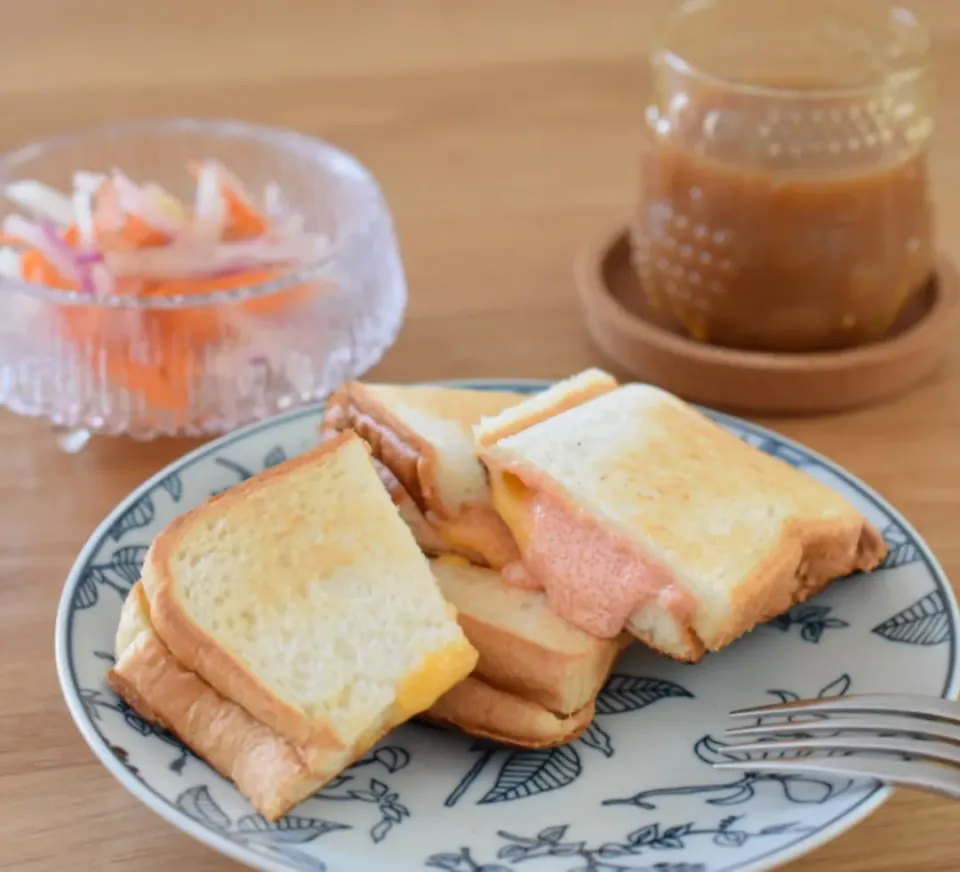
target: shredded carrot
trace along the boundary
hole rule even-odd
[[[96,227],[96,241],[101,247],[119,250],[135,250],[141,248],[161,246],[169,242],[169,237],[149,225],[139,216],[131,215],[126,215],[122,227],[117,231],[111,231],[100,227]]]
[[[193,375],[201,364],[202,345],[194,345],[192,337],[156,329],[158,325],[154,315],[171,313],[135,312],[91,306],[64,307],[60,309],[61,328],[65,337],[83,353],[83,349],[95,349],[94,356],[88,363],[97,370],[102,370],[112,383],[136,396],[140,396],[149,406],[165,411],[179,424],[185,421]],[[139,346],[150,348],[150,357],[144,360]]]
[[[21,258],[21,271],[25,281],[62,289],[70,289],[74,286],[38,251],[31,249],[24,252]]]
[[[208,346],[236,336],[241,324],[237,315],[260,317],[273,315],[309,300],[313,288],[304,284],[265,297],[229,304],[205,305],[174,310],[121,310],[90,306],[61,307],[61,321],[65,337],[79,346],[101,348],[99,362],[112,382],[139,396],[152,407],[162,409],[178,420],[187,413],[192,381],[204,362],[205,351]],[[261,269],[244,272],[216,279],[167,281],[145,285],[143,296],[196,296],[268,281],[282,274],[280,270]],[[142,342],[150,349],[151,358],[143,361],[137,351],[137,344]],[[45,271],[45,282],[54,276]]]
[[[114,183],[107,179],[97,190],[94,206],[94,231],[95,241],[99,248],[118,250],[132,250],[163,245],[170,241],[168,236],[147,224],[140,216],[130,214],[121,210]]]
[[[160,312],[162,329],[187,332],[199,341],[213,341],[223,335],[224,324],[239,315],[262,317],[276,315],[308,300],[312,292],[310,285],[299,285],[273,294],[233,303],[221,303],[211,306],[201,306]],[[216,292],[253,286],[276,279],[283,275],[283,271],[275,268],[259,268],[208,279],[185,279],[151,283],[144,288],[143,296],[202,296]]]
[[[248,318],[270,318],[306,305],[320,290],[314,281],[245,301],[169,309],[108,308],[96,304],[58,307],[61,334],[82,354],[91,354],[90,365],[101,371],[117,386],[143,399],[149,406],[167,411],[177,423],[186,423],[193,383],[208,359],[209,349],[224,341],[233,341],[248,329]],[[174,240],[141,216],[122,209],[115,180],[107,178],[97,187],[92,204],[93,234],[92,247],[104,253],[126,252],[166,245]],[[114,275],[112,293],[134,297],[200,297],[223,291],[258,285],[282,278],[288,266],[265,266],[223,275],[160,280],[142,276]],[[268,217],[251,204],[228,172],[219,174],[220,193],[226,206],[226,218],[220,241],[256,240],[271,230]],[[31,248],[28,242],[8,233],[0,235],[0,243],[15,246],[20,252],[20,269],[26,281],[67,290],[77,289],[41,252]],[[72,223],[62,230],[62,241],[77,250],[82,246],[78,224]],[[160,208],[169,207],[176,221],[180,204],[155,185],[161,196]],[[202,164],[190,163],[187,168],[197,178],[203,170]]]

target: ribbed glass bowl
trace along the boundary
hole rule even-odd
[[[406,308],[406,284],[392,218],[376,180],[356,159],[320,140],[290,131],[240,123],[175,119],[109,125],[30,145],[0,159],[0,191],[15,180],[35,180],[69,191],[75,170],[105,172],[118,167],[134,179],[157,182],[188,202],[193,184],[185,169],[189,161],[212,158],[226,164],[254,193],[276,184],[291,207],[304,217],[304,229],[330,238],[322,258],[267,283],[190,297],[98,297],[0,278],[0,403],[19,414],[46,417],[56,426],[65,450],[78,450],[92,433],[125,434],[141,439],[175,435],[198,436],[218,434],[292,406],[320,399],[345,379],[357,377],[372,366],[395,340]],[[0,195],[0,219],[21,209]]]

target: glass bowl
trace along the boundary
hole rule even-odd
[[[316,259],[257,284],[238,285],[204,295],[153,296],[92,295],[0,277],[0,403],[19,414],[50,419],[66,451],[80,450],[92,433],[125,434],[135,438],[215,435],[291,407],[320,399],[345,379],[357,377],[377,362],[399,333],[407,302],[406,283],[392,218],[377,182],[355,158],[320,140],[291,131],[243,123],[173,119],[113,124],[29,145],[0,159],[0,192],[15,181],[34,180],[69,192],[74,171],[108,172],[117,167],[133,180],[155,182],[187,202],[193,185],[186,168],[190,161],[212,159],[229,168],[255,197],[272,187],[303,217],[304,229],[326,239]],[[0,193],[0,220],[23,210]]]

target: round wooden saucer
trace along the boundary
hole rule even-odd
[[[938,257],[938,275],[893,326],[886,338],[868,346],[834,352],[793,354],[742,351],[698,342],[655,324],[631,263],[626,228],[620,227],[583,252],[576,264],[576,279],[586,325],[593,339],[611,360],[636,378],[659,386],[693,402],[734,411],[773,414],[808,414],[838,411],[868,404],[902,393],[935,371],[944,358],[960,312],[960,274],[948,257]]]

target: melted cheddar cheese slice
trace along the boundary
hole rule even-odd
[[[531,536],[532,519],[531,515],[532,491],[515,474],[508,472],[498,472],[491,476],[490,484],[492,501],[494,506],[513,536],[522,553],[525,549]]]
[[[394,705],[398,719],[405,720],[430,708],[436,700],[464,678],[475,668],[478,658],[477,652],[465,639],[426,655],[416,669],[402,680],[398,688]]]

